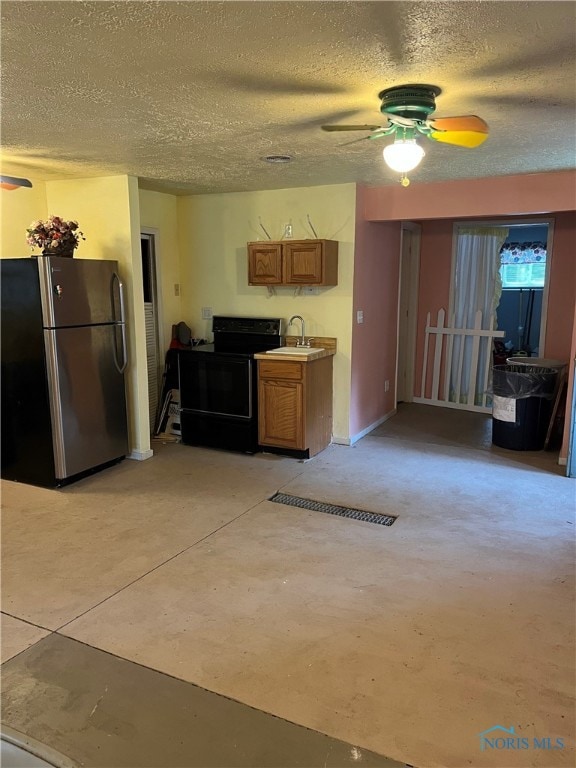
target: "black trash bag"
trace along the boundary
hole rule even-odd
[[[510,399],[521,399],[536,397],[550,399],[554,398],[558,370],[538,366],[506,364],[492,366],[492,383],[491,394]]]
[[[191,329],[182,321],[177,324],[172,326],[172,340],[169,348],[186,348],[191,346]]]

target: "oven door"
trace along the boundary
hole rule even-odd
[[[252,369],[255,361],[248,356],[222,353],[195,352],[191,350],[179,354],[180,406],[182,410],[203,414],[208,414],[246,419],[251,419],[253,415],[253,380]]]

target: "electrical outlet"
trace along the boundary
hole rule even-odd
[[[212,318],[212,308],[210,307],[202,307],[202,319],[206,320]]]
[[[357,324],[363,324],[364,318],[364,314],[362,310],[358,310],[357,313]]]
[[[390,383],[389,380],[385,380],[384,385],[384,391],[387,392],[388,392],[390,387]]]
[[[181,284],[178,283],[174,284],[174,296],[178,297],[179,295],[180,297],[180,285]]]

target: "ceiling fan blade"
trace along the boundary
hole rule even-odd
[[[458,130],[438,131],[432,130],[428,137],[433,140],[439,142],[469,148],[475,148],[481,145],[488,137],[488,133],[466,130]]]
[[[380,125],[365,125],[321,125],[322,130],[330,132],[341,131],[354,131],[358,130],[369,131],[373,131],[378,130],[385,127]]]
[[[440,118],[433,118],[428,120],[427,123],[432,129],[439,131],[462,131],[466,132],[470,131],[479,133],[488,134],[489,131],[487,123],[480,117],[473,115]]]
[[[31,188],[33,185],[28,179],[22,178],[3,175],[0,175],[0,187],[11,190],[16,189],[20,187],[26,187]]]

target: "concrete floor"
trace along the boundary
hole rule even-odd
[[[352,447],[332,446],[306,463],[270,454],[244,455],[155,442],[155,456],[144,464],[128,461],[59,491],[3,482],[2,721],[68,756],[80,765],[106,767],[284,766],[405,765],[435,768],[539,766],[545,768],[575,764],[574,563],[575,485],[557,464],[557,454],[508,451],[490,445],[490,419],[484,415],[406,404],[397,415]],[[268,502],[277,490],[297,496],[397,516],[394,526],[386,527]],[[482,745],[479,734],[495,726],[514,730],[516,744]]]

